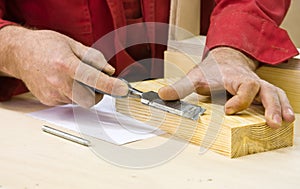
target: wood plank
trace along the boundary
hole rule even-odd
[[[292,59],[287,63],[283,63],[276,66],[269,66],[265,65],[260,67],[256,72],[260,78],[261,78],[267,81],[284,90],[286,93],[293,108],[296,113],[300,113],[300,60],[298,59]]]
[[[169,21],[171,28],[170,27],[169,38],[172,40],[180,40],[188,38],[197,35],[199,35],[200,31],[200,1],[198,0],[172,0],[171,2],[170,21]]]
[[[268,151],[293,145],[293,132],[294,124],[287,124],[276,130],[269,128],[266,124],[262,107],[258,106],[254,106],[236,115],[228,116],[224,114],[224,107],[220,105],[210,103],[208,97],[203,97],[193,94],[183,100],[190,103],[197,104],[207,109],[205,113],[198,121],[194,121],[172,114],[156,109],[140,103],[139,99],[132,98],[124,99],[117,99],[116,104],[117,111],[141,121],[145,122],[151,125],[159,128],[175,136],[182,138],[195,144],[214,151],[223,155],[233,158],[256,153]],[[174,82],[175,79],[161,79],[157,80],[138,82],[133,84],[136,88],[142,91],[147,91],[151,90],[156,91],[161,87]]]

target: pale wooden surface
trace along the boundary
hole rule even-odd
[[[154,127],[158,127],[168,133],[186,140],[194,144],[208,148],[213,151],[232,158],[236,158],[241,156],[264,152],[280,148],[292,146],[293,142],[293,124],[287,124],[278,129],[274,130],[267,126],[265,121],[264,112],[261,106],[252,106],[246,110],[240,112],[236,115],[226,116],[224,113],[224,106],[211,103],[208,97],[201,96],[201,100],[198,95],[194,93],[182,100],[197,105],[206,109],[205,113],[196,122],[176,115],[152,108],[141,103],[139,99],[134,98],[116,99],[116,110],[121,113],[143,122],[146,122]],[[179,78],[169,78],[165,79],[151,80],[133,83],[131,85],[142,92],[153,91],[157,92],[161,87],[175,83]]]
[[[4,103],[0,103],[1,130],[0,135],[0,188],[24,189],[39,188],[70,188],[75,189],[90,188],[127,188],[134,189],[147,188],[151,189],[158,188],[162,189],[185,188],[217,188],[215,189],[234,188],[270,188],[274,189],[291,188],[298,188],[300,183],[300,142],[299,121],[296,122],[295,146],[290,148],[282,149],[270,152],[257,154],[235,159],[230,159],[212,152],[208,152],[203,155],[198,155],[199,147],[190,144],[183,152],[173,159],[162,165],[150,169],[134,170],[117,167],[106,162],[96,156],[89,148],[46,134],[41,131],[41,126],[44,122],[29,117],[23,113],[46,108],[35,101],[24,101],[20,98],[13,101]],[[137,142],[130,145],[147,146],[167,139],[163,137],[156,137],[148,140]],[[296,118],[300,118],[298,114]]]
[[[175,40],[180,40],[188,38],[192,36],[199,35],[200,31],[200,1],[198,0],[172,0],[171,2],[170,19],[169,23],[171,24],[170,33],[169,34],[170,39]]]
[[[286,29],[294,43],[299,49],[300,47],[300,26],[299,28],[300,16],[299,12],[300,10],[300,1],[298,0],[292,0],[290,8],[282,24],[282,26],[285,30]]]

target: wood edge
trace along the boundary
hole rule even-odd
[[[251,126],[236,128],[232,128],[231,133],[232,136],[231,141],[231,153],[230,158],[236,158],[248,155],[265,152],[274,150],[286,147],[293,146],[294,142],[294,123],[285,125],[281,128],[275,130],[266,125],[256,126]],[[259,130],[258,127],[262,127]]]

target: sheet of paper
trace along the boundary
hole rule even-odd
[[[94,137],[114,144],[120,145],[148,138],[159,135],[165,133],[158,129],[119,113],[115,111],[115,99],[108,96],[105,96],[103,100],[91,109],[85,109],[80,107],[76,105],[68,105],[56,107],[32,113],[28,114],[35,118],[40,119],[58,126],[81,133],[82,134]]]
[[[300,59],[300,54],[297,56],[293,58]],[[298,50],[299,54],[300,53],[300,49],[299,47]]]

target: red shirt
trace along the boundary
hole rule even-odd
[[[49,29],[54,30],[69,36],[81,42],[86,45],[91,45],[97,40],[109,32],[128,24],[145,21],[146,22],[159,22],[168,23],[170,0],[98,0],[74,0],[70,1],[54,0],[0,0],[0,28],[8,24],[16,23],[27,26],[32,26],[39,29]],[[290,4],[290,0],[216,0],[216,6],[213,11],[211,18],[211,22],[207,36],[207,46],[211,49],[218,46],[229,46],[238,49],[264,63],[273,64],[279,63],[292,57],[298,54],[297,50],[292,43],[286,32],[278,27],[282,21],[287,11]],[[110,62],[117,70],[117,74],[122,72],[126,75],[126,67],[134,62],[134,57],[141,54],[155,58],[162,58],[165,46],[151,44],[150,46],[151,52],[144,52],[144,48],[136,48],[132,50],[123,51],[117,54]],[[7,100],[12,96],[18,94],[27,90],[23,83],[16,79],[4,77],[0,77],[0,100]],[[202,34],[206,34],[209,12],[212,9],[212,1],[202,0],[201,24]],[[153,62],[147,69],[151,70],[149,77],[160,77],[163,73],[163,67],[161,63]],[[137,72],[146,72],[145,67],[138,65],[134,68]],[[160,31],[158,36],[164,36],[167,41],[167,31]],[[113,45],[118,39],[118,35],[114,40]]]

